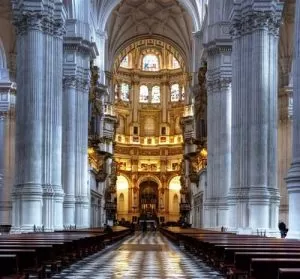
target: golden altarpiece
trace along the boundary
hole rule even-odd
[[[192,131],[198,116],[193,110],[199,111],[197,99],[195,104],[191,104],[191,100],[186,100],[187,92],[190,88],[191,76],[187,71],[181,53],[168,43],[157,39],[141,39],[134,42],[121,51],[113,66],[113,71],[107,75],[111,88],[102,87],[97,83],[98,77],[98,68],[91,66],[90,114],[89,149],[89,162],[96,181],[105,184],[104,198],[107,219],[125,221],[152,220],[162,222],[176,222],[190,211],[190,198],[189,185],[190,181],[197,179],[202,153],[197,150],[192,154],[189,150],[190,142],[194,146],[196,134],[188,132],[191,123]],[[108,96],[113,96],[109,101]]]

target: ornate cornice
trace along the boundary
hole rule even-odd
[[[84,39],[81,37],[64,37],[64,50],[69,51],[77,51],[82,54],[91,56],[92,58],[96,58],[97,55],[99,55],[99,53],[95,43]]]

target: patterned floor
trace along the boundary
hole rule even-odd
[[[115,279],[119,278],[126,279],[136,279],[141,278],[145,279],[156,278],[162,278],[167,279],[176,278],[193,279],[198,278],[205,279],[224,278],[207,266],[197,258],[182,251],[170,242],[158,232],[154,232],[142,233],[138,232],[123,242],[112,246],[77,263],[66,269],[61,274],[51,277],[57,279],[65,279],[69,278],[76,279]]]

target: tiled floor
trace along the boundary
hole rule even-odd
[[[72,278],[75,279],[115,279],[119,278],[126,279],[136,279],[141,278],[145,279],[156,278],[182,278],[186,279],[197,278],[205,279],[224,278],[217,272],[213,271],[197,258],[184,252],[170,242],[158,232],[137,233],[123,242],[91,256],[73,265],[69,268],[65,270],[60,274],[51,278],[60,279]]]

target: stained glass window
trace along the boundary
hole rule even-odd
[[[126,83],[122,83],[121,86],[121,99],[124,101],[129,101],[129,85]]]
[[[181,67],[180,66],[178,61],[174,56],[172,59],[172,67],[173,69],[177,69]]]
[[[129,62],[128,55],[124,57],[120,65],[120,67],[127,68],[129,67]]]
[[[158,71],[159,69],[158,57],[157,56],[152,54],[147,54],[149,55],[145,55],[143,59],[143,70],[146,71]]]
[[[158,86],[154,86],[152,89],[152,98],[151,102],[154,103],[160,103],[160,87]]]
[[[171,102],[179,101],[179,84],[172,84],[171,89]]]
[[[145,103],[149,102],[148,101],[148,97],[149,95],[148,91],[148,87],[146,85],[142,85],[141,87],[140,85],[140,102]]]

